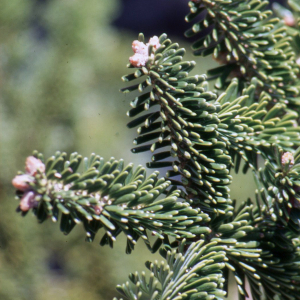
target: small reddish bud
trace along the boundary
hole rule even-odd
[[[284,17],[284,21],[285,25],[292,27],[294,27],[296,25],[296,21],[294,16],[290,13],[288,15],[287,13]]]
[[[30,185],[29,183],[34,181],[34,178],[31,176],[27,174],[22,174],[24,175],[19,175],[15,176],[13,180],[12,181],[13,186],[17,189],[22,191],[26,191],[26,190],[30,189]]]
[[[32,191],[29,191],[25,192],[20,202],[20,209],[25,212],[32,208],[37,206],[38,202],[35,200],[36,194],[36,193]]]
[[[100,205],[96,205],[92,206],[94,210],[95,214],[100,215],[103,209],[104,208]]]
[[[41,172],[45,172],[45,166],[40,159],[38,159],[33,156],[28,156],[30,157],[27,157],[25,165],[25,169],[28,175],[29,174],[33,176],[36,175],[38,169]]]

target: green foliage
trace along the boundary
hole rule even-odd
[[[147,86],[151,86],[152,90],[137,97],[130,103],[133,107],[127,114],[132,117],[153,106],[158,107],[158,111],[148,113],[130,122],[127,127],[132,127],[143,124],[138,130],[139,136],[133,142],[138,145],[154,139],[158,142],[134,148],[135,153],[149,150],[153,151],[169,146],[170,150],[156,153],[152,157],[152,162],[146,166],[152,168],[173,166],[167,175],[168,178],[181,175],[181,184],[185,186],[187,192],[186,199],[192,203],[200,203],[201,209],[205,212],[217,214],[224,214],[231,210],[228,185],[231,181],[228,168],[230,157],[224,153],[226,145],[223,141],[218,140],[218,134],[216,130],[219,122],[217,113],[221,108],[214,93],[208,91],[208,85],[204,81],[206,76],[188,76],[189,71],[193,69],[195,63],[182,61],[182,56],[185,51],[179,48],[178,44],[174,44],[163,34],[160,38],[161,47],[155,52],[154,60],[149,60],[146,66],[129,75],[123,77],[124,81],[132,80],[143,75],[147,76],[143,82],[121,90],[127,92],[137,89],[142,92]],[[160,161],[169,157],[175,157],[176,161]],[[160,121],[154,122],[160,117]]]
[[[300,135],[297,123],[297,113],[286,110],[286,105],[279,103],[269,109],[270,96],[263,91],[256,103],[255,92],[258,85],[257,80],[254,78],[248,88],[244,89],[240,95],[238,90],[239,84],[238,80],[233,80],[225,91],[217,98],[216,94],[208,91],[205,75],[188,76],[188,72],[194,67],[195,63],[182,61],[183,49],[179,49],[178,44],[172,44],[164,34],[160,38],[161,47],[154,53],[154,58],[148,60],[147,64],[131,74],[122,77],[124,81],[131,81],[143,77],[143,81],[135,85],[122,89],[123,93],[138,90],[142,93],[148,86],[152,89],[137,97],[130,103],[133,108],[127,113],[131,118],[145,110],[148,111],[152,106],[156,108],[132,121],[127,126],[131,128],[143,124],[137,129],[139,136],[134,140],[134,144],[138,145],[146,143],[152,140],[157,140],[153,143],[133,148],[132,152],[137,153],[149,150],[156,153],[152,156],[152,162],[147,164],[149,168],[166,167],[173,167],[167,174],[168,179],[181,174],[181,182],[172,180],[173,183],[183,185],[187,191],[186,199],[206,212],[214,219],[219,214],[228,215],[232,209],[228,186],[231,181],[229,170],[233,165],[232,157],[237,154],[235,169],[238,170],[240,156],[246,161],[246,165],[257,170],[257,155],[261,153],[264,158],[268,158],[270,146],[275,143],[287,151],[300,144]],[[161,161],[171,157],[175,157],[170,161]]]
[[[151,271],[148,282],[144,272],[140,275],[137,273],[128,275],[135,287],[134,293],[129,287],[129,282],[117,287],[121,294],[127,299],[141,299],[144,295],[149,299],[174,299],[178,300],[185,299],[221,299],[226,295],[222,289],[224,281],[221,270],[224,268],[226,258],[223,246],[217,246],[217,242],[212,242],[205,245],[203,239],[191,244],[186,250],[185,242],[180,244],[177,251],[160,251],[162,256],[166,259],[167,265],[163,262],[159,265],[157,261],[154,263],[146,262],[146,267]]]
[[[147,230],[160,239],[164,240],[166,235],[180,239],[185,238],[193,238],[202,233],[210,233],[210,228],[199,225],[209,221],[209,217],[198,209],[192,209],[188,203],[176,201],[180,193],[176,190],[167,191],[167,198],[157,199],[171,184],[163,178],[159,179],[157,171],[147,178],[144,167],[139,166],[134,172],[132,163],[125,168],[122,160],[118,161],[112,158],[107,163],[100,157],[92,154],[90,158],[84,158],[76,153],[71,154],[69,160],[66,159],[66,153],[58,153],[47,160],[45,172],[37,172],[33,182],[30,182],[30,187],[24,191],[19,191],[18,196],[22,202],[27,192],[31,191],[35,192],[33,211],[40,223],[51,217],[55,223],[58,219],[61,212],[60,229],[65,234],[69,234],[75,225],[82,222],[86,231],[87,241],[93,241],[98,230],[104,227],[105,233],[100,243],[102,245],[108,244],[112,247],[113,243],[122,231],[127,235],[127,245],[126,252],[130,253],[139,238],[144,240],[149,249],[156,251],[161,243],[156,243],[154,250],[150,245]],[[77,172],[82,159],[84,164],[82,173]],[[42,154],[35,153],[36,158],[43,160]],[[23,215],[28,214],[23,208]]]
[[[300,148],[294,153],[294,157],[290,157],[290,161],[284,161],[284,155],[282,149],[275,148],[273,157],[265,161],[265,165],[263,169],[260,169],[258,183],[258,195],[269,210],[273,220],[281,223],[284,228],[288,227],[291,232],[291,236],[295,237],[299,236],[300,228],[299,219],[300,221],[300,205],[299,184],[300,186],[299,177]]]
[[[239,207],[234,215],[227,223],[222,225],[218,228],[219,238],[214,240],[218,240],[219,244],[226,244],[226,255],[228,259],[226,263],[227,270],[224,275],[227,279],[228,271],[232,272],[236,281],[240,295],[243,300],[249,293],[245,287],[245,277],[248,279],[253,299],[258,300],[264,295],[269,299],[273,299],[274,295],[279,294],[282,299],[297,299],[300,290],[299,283],[299,240],[291,236],[291,232],[288,227],[284,227],[278,222],[272,220],[266,207],[257,205],[256,208],[249,200]],[[264,294],[261,293],[261,287],[263,287]]]
[[[191,12],[185,19],[196,22],[185,35],[200,37],[193,45],[194,54],[205,56],[211,54],[222,65],[202,75],[189,75],[197,63],[183,60],[185,50],[162,33],[157,42],[144,43],[144,36],[140,33],[139,40],[133,43],[135,57],[128,66],[134,72],[121,78],[126,82],[134,81],[133,85],[122,89],[123,93],[140,92],[130,103],[131,107],[127,114],[135,119],[128,123],[129,128],[137,127],[138,136],[134,140],[133,153],[153,152],[148,168],[167,168],[166,176],[160,179],[157,171],[146,178],[145,169],[140,166],[134,171],[132,164],[124,167],[123,162],[113,158],[107,162],[96,155],[83,159],[83,170],[78,172],[82,157],[74,152],[67,161],[65,153],[58,153],[46,161],[45,168],[36,166],[32,173],[26,163],[26,174],[17,176],[13,181],[20,204],[19,209],[24,216],[30,208],[41,223],[50,216],[54,222],[60,218],[60,228],[67,235],[77,223],[82,222],[89,242],[93,240],[98,230],[102,227],[105,232],[100,244],[112,244],[122,231],[127,237],[126,253],[130,253],[139,238],[143,239],[152,253],[159,249],[166,262],[161,264],[147,262],[146,266],[150,271],[149,281],[144,272],[129,275],[131,282],[116,287],[126,299],[141,299],[145,297],[158,300],[203,299],[221,299],[227,294],[229,273],[234,275],[241,300],[251,295],[254,300],[279,298],[284,300],[299,299],[300,285],[300,137],[298,109],[299,105],[299,68],[296,61],[299,50],[299,19],[293,28],[288,28],[267,9],[268,1],[254,0],[243,1],[231,0],[195,0],[189,2]],[[255,203],[250,199],[238,206],[230,197],[231,171],[239,172],[242,159],[244,163],[243,172],[251,169],[257,186]],[[222,92],[210,91],[207,80],[216,79],[215,87]],[[290,1],[295,19],[300,10],[296,2]],[[158,238],[151,247],[147,231]],[[41,154],[35,153],[37,166],[44,161]],[[246,278],[251,290],[246,289]]]
[[[296,75],[299,71],[295,64],[295,56],[290,44],[291,39],[288,35],[282,21],[272,16],[272,11],[266,9],[268,1],[259,0],[255,1],[250,0],[244,1],[233,0],[225,1],[196,0],[189,2],[191,12],[186,18],[187,21],[191,21],[201,13],[201,20],[196,22],[191,29],[186,32],[186,36],[200,35],[199,40],[193,44],[194,55],[206,56],[213,53],[214,58],[221,62],[222,66],[212,70],[208,71],[208,75],[218,79],[215,87],[220,88],[228,87],[230,75],[241,78],[241,85],[249,84],[252,78],[256,77],[261,88],[270,95],[269,103],[273,103],[279,102],[287,104],[291,107],[296,108],[299,106],[299,83]]]

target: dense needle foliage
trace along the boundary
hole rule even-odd
[[[118,235],[123,232],[127,238],[126,252],[130,254],[140,237],[152,252],[159,250],[166,262],[147,262],[146,266],[150,271],[150,277],[136,273],[129,276],[131,282],[116,287],[125,299],[221,299],[227,294],[229,273],[233,273],[241,300],[251,295],[253,299],[275,299],[300,299],[300,182],[299,71],[298,58],[300,46],[299,23],[300,5],[291,0],[289,10],[277,8],[278,18],[268,7],[268,1],[254,0],[195,0],[189,2],[190,12],[185,19],[192,24],[185,36],[197,38],[192,46],[195,56],[212,55],[221,65],[200,75],[190,75],[197,62],[184,60],[185,49],[174,43],[164,34],[152,38],[146,44],[142,33],[133,44],[134,53],[128,66],[132,72],[122,77],[123,81],[133,84],[122,89],[123,93],[140,92],[131,102],[128,116],[134,118],[126,126],[137,129],[138,135],[134,140],[133,153],[153,152],[147,168],[167,168],[166,176],[160,179],[158,170],[148,177],[143,167],[124,166],[123,161],[114,159],[106,161],[93,153],[88,160],[73,152],[68,159],[66,154],[58,152],[47,160],[38,152],[27,158],[25,171],[12,179],[20,202],[18,210],[25,216],[31,209],[40,223],[51,217],[54,222],[60,220],[61,231],[67,235],[79,222],[84,225],[87,241],[92,241],[100,228],[105,229],[100,244],[112,246]],[[252,172],[257,187],[255,200],[250,198],[239,206],[230,196],[231,172]],[[152,246],[148,237],[149,233],[157,237]],[[216,90],[210,90],[208,82],[213,80]],[[294,20],[292,24],[287,21],[287,15]],[[251,289],[246,289],[246,278]]]

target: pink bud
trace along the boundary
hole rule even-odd
[[[23,211],[27,211],[31,208],[36,207],[38,203],[35,199],[36,193],[32,191],[29,191],[25,192],[20,202],[20,209]]]
[[[104,208],[100,205],[96,205],[92,206],[94,210],[95,214],[100,215],[103,209]]]
[[[294,27],[296,25],[296,21],[295,17],[291,14],[286,14],[288,15],[284,16],[284,21],[285,25],[292,27]]]
[[[28,156],[30,157],[27,157],[25,165],[25,169],[27,173],[34,176],[35,175],[36,175],[38,169],[41,172],[45,172],[45,166],[40,159],[38,159],[33,156]]]
[[[148,54],[149,49],[149,45],[153,45],[153,50],[155,51],[160,47],[159,38],[156,36],[152,36],[154,37],[150,38],[149,43],[145,44],[144,43],[137,40],[134,40],[132,44],[132,48],[135,54],[129,58],[130,63],[135,67],[140,67],[145,66],[149,58],[149,52]],[[152,59],[154,56],[153,52],[150,56]]]
[[[138,40],[134,40],[132,44],[132,48],[135,53],[143,54],[144,55],[148,56],[148,46],[143,43],[144,42],[139,42]]]
[[[12,181],[13,186],[17,189],[23,191],[25,191],[29,189],[30,187],[29,183],[34,181],[34,178],[31,176],[27,174],[22,174],[24,175],[19,175],[15,176],[15,177]]]
[[[159,38],[157,36],[153,36],[153,37],[149,39],[149,44],[148,42],[147,46],[152,45],[154,49],[155,50],[156,50],[161,46],[159,42]]]
[[[290,152],[286,152],[282,155],[281,160],[281,162],[283,166],[287,164],[292,165],[294,164],[294,158],[292,153]]]
[[[134,55],[129,58],[130,63],[135,67],[140,67],[145,66],[148,60],[148,55],[138,54],[140,53],[135,53]]]

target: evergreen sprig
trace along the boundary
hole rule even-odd
[[[283,227],[291,229],[291,237],[298,237],[300,232],[300,177],[299,173],[300,169],[300,147],[293,153],[289,152],[285,152],[281,149],[277,147],[273,147],[274,155],[265,162],[265,167],[260,169],[259,175],[256,179],[258,188],[257,192],[258,196],[266,207],[269,209],[269,213],[274,221],[278,220]]]
[[[227,186],[231,181],[228,171],[233,165],[231,158],[237,156],[235,167],[238,171],[241,156],[246,162],[245,168],[250,167],[257,169],[257,155],[261,153],[265,159],[268,155],[268,148],[273,144],[277,144],[287,151],[293,147],[300,145],[300,135],[297,121],[298,113],[286,110],[286,104],[278,103],[269,109],[268,105],[271,100],[270,95],[265,92],[261,93],[258,102],[255,98],[258,80],[253,78],[250,85],[242,91],[241,96],[239,90],[239,81],[235,79],[219,97],[208,91],[204,76],[188,76],[188,71],[182,72],[185,67],[194,68],[194,62],[182,62],[182,56],[185,52],[173,43],[164,34],[160,38],[161,45],[153,54],[145,66],[140,67],[133,73],[122,77],[125,82],[145,77],[142,82],[127,88],[122,89],[123,93],[138,89],[142,93],[148,86],[151,90],[135,98],[131,103],[134,108],[128,112],[129,117],[133,117],[153,106],[158,107],[127,124],[130,128],[143,124],[137,130],[139,135],[133,142],[138,145],[146,143],[152,140],[157,140],[156,142],[133,148],[134,153],[150,150],[155,153],[152,157],[152,162],[148,163],[148,167],[173,167],[167,174],[168,178],[181,175],[181,182],[172,180],[173,184],[177,183],[184,186],[187,192],[186,199],[197,205],[214,219],[213,215],[226,214],[232,210],[231,202],[229,198],[229,190]],[[168,161],[161,161],[171,157],[176,158]],[[141,34],[139,40],[144,41]]]
[[[137,272],[134,274],[130,274],[129,279],[134,284],[134,288],[128,283],[117,286],[118,291],[122,294],[125,299],[135,300],[140,299],[145,296],[149,299],[173,300],[190,299],[222,299],[226,294],[223,290],[224,279],[222,273],[222,269],[224,268],[226,259],[224,250],[225,246],[219,246],[216,242],[212,242],[205,245],[203,239],[193,243],[186,249],[185,240],[180,244],[178,250],[168,251],[160,250],[161,255],[166,259],[166,264],[162,261],[160,265],[156,260],[154,263],[146,262],[146,267],[151,271],[149,280],[147,281],[145,271],[140,276]]]
[[[152,89],[135,98],[131,103],[134,108],[128,112],[129,117],[133,117],[155,105],[159,106],[157,110],[146,114],[132,121],[127,126],[131,128],[143,124],[138,130],[139,135],[133,142],[138,145],[156,140],[153,144],[149,144],[137,147],[132,150],[136,153],[149,150],[153,151],[168,147],[166,151],[158,152],[152,156],[152,162],[146,165],[151,168],[164,167],[173,167],[166,175],[170,178],[181,175],[181,182],[170,180],[174,184],[184,185],[187,192],[186,199],[195,205],[200,206],[201,210],[215,215],[224,214],[232,209],[228,186],[231,181],[228,170],[231,163],[230,156],[225,153],[226,142],[218,140],[217,130],[219,121],[217,114],[221,107],[216,101],[216,95],[208,90],[205,81],[205,76],[188,76],[190,71],[195,67],[195,62],[182,61],[183,49],[179,49],[179,45],[170,41],[164,33],[159,39],[161,45],[156,51],[153,58],[149,59],[146,65],[138,69],[133,73],[122,77],[124,81],[130,81],[142,76],[146,77],[142,82],[130,87],[122,89],[123,93],[138,89],[142,93],[148,86]],[[161,160],[172,157],[168,162]],[[140,41],[144,40],[141,34]]]
[[[244,173],[249,166],[257,171],[257,155],[259,154],[266,159],[269,154],[270,145],[276,144],[286,151],[293,149],[293,147],[300,145],[300,132],[297,123],[298,113],[286,110],[286,105],[279,103],[268,109],[268,104],[270,100],[270,96],[263,91],[257,101],[255,98],[255,91],[258,84],[256,78],[253,78],[250,85],[242,91],[239,97],[239,81],[234,78],[223,94],[218,97],[217,102],[221,105],[221,109],[217,115],[220,121],[217,130],[219,139],[225,141],[232,158],[237,157],[234,162],[236,172],[238,171],[240,163],[240,158],[243,158],[246,163]]]
[[[147,230],[163,241],[167,235],[180,239],[185,238],[193,238],[202,234],[206,234],[211,231],[205,224],[209,221],[209,217],[198,209],[190,207],[188,203],[177,200],[180,194],[179,190],[165,191],[171,184],[163,178],[158,178],[159,173],[155,172],[147,178],[145,170],[141,165],[134,172],[132,163],[125,167],[123,161],[112,158],[106,163],[100,156],[93,154],[87,159],[76,153],[71,154],[68,161],[66,153],[57,152],[55,156],[50,157],[47,161],[44,173],[38,170],[32,178],[25,189],[18,183],[24,175],[16,176],[13,182],[16,187],[20,189],[17,198],[22,200],[19,209],[25,216],[31,207],[39,222],[42,222],[51,217],[53,221],[57,221],[61,213],[60,228],[63,233],[68,235],[77,223],[83,223],[87,237],[87,241],[93,241],[96,234],[100,228],[104,228],[105,233],[100,243],[102,245],[108,244],[112,246],[117,236],[122,232],[127,236],[127,246],[126,250],[129,254],[139,238],[143,239],[147,246],[154,251],[160,246],[161,242],[154,243],[155,250],[151,246],[147,234]],[[34,159],[41,164],[44,160],[42,154],[34,152]],[[25,209],[22,205],[30,193],[32,194],[30,201],[31,205]],[[82,172],[77,172],[82,160],[83,168]],[[159,198],[163,193],[167,194],[165,198]]]
[[[229,272],[232,272],[237,283],[240,299],[245,299],[250,296],[245,287],[245,278],[247,278],[250,286],[251,294],[254,300],[259,300],[265,294],[268,299],[272,299],[276,295],[280,295],[281,299],[299,299],[300,283],[299,268],[300,264],[299,259],[300,251],[297,239],[293,239],[289,228],[283,226],[271,218],[268,210],[259,206],[254,206],[250,200],[242,204],[231,219],[217,229],[216,238],[211,239],[221,245],[225,245],[226,257],[228,261],[225,262],[224,276],[227,283]],[[227,290],[227,285],[223,288]]]
[[[199,38],[193,45],[194,54],[204,56],[211,55],[223,65],[208,71],[209,77],[217,79],[216,88],[223,88],[229,85],[231,77],[239,77],[243,86],[249,84],[252,78],[256,77],[262,90],[270,95],[270,104],[283,103],[292,108],[297,108],[299,104],[299,83],[297,79],[298,69],[295,63],[295,54],[290,44],[291,38],[287,33],[282,21],[272,16],[272,11],[267,9],[268,1],[260,0],[255,1],[251,0],[244,1],[234,0],[195,0],[189,2],[190,11],[185,20],[189,22],[198,17],[200,18],[186,33],[186,37],[199,36]]]

